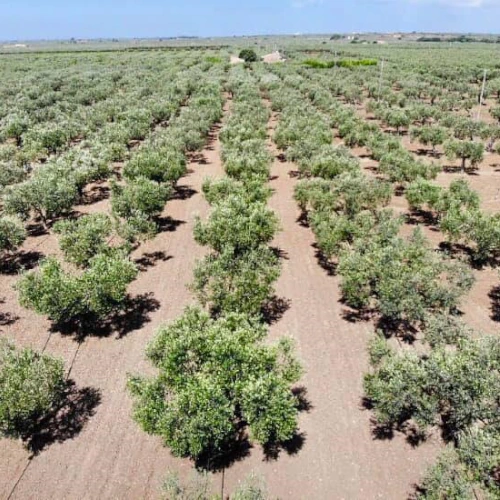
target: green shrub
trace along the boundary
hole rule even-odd
[[[202,305],[210,305],[211,309],[219,313],[240,312],[257,315],[261,312],[261,308],[271,296],[273,292],[273,284],[280,275],[280,265],[279,260],[269,248],[262,246],[236,256],[230,249],[220,254],[210,254],[197,264],[194,273],[194,282],[193,287]]]
[[[14,217],[10,216],[0,216],[0,252],[5,251],[11,251],[15,250],[25,241],[27,233],[21,221]]]
[[[171,194],[171,188],[165,184],[160,184],[145,177],[140,176],[123,185],[112,181],[111,188],[112,196],[111,201],[112,209],[115,214],[123,218],[127,219],[133,216],[138,212],[146,216],[151,219],[161,214],[167,201]]]
[[[59,324],[92,318],[101,319],[105,317],[113,311],[123,307],[127,292],[127,285],[134,280],[137,274],[137,267],[127,258],[122,256],[120,251],[97,255],[90,260],[87,268],[82,274],[73,274],[64,270],[60,262],[52,257],[45,259],[40,265],[38,270],[27,272],[21,277],[16,286],[19,293],[19,299],[22,306],[33,310],[40,315],[47,315],[50,319]]]
[[[457,158],[461,159],[461,164],[462,170],[466,170],[466,162],[469,161],[471,168],[475,168],[478,164],[482,162],[484,154],[484,145],[481,143],[464,140],[450,140],[445,143],[444,147],[447,158],[452,161]]]
[[[239,54],[239,58],[244,60],[246,63],[250,63],[258,61],[258,57],[254,50],[250,49],[242,49]]]
[[[294,359],[290,342],[283,340],[276,347],[263,344],[266,333],[264,326],[242,314],[230,314],[215,320],[198,308],[189,308],[185,314],[170,326],[160,328],[155,339],[148,349],[148,358],[160,372],[156,378],[129,377],[129,388],[135,398],[134,418],[146,432],[160,435],[175,455],[195,458],[207,453],[217,457],[234,438],[238,424],[248,424],[251,435],[263,442],[291,439],[297,425],[297,401],[290,388],[300,375],[300,367]]]
[[[237,255],[271,241],[279,228],[277,216],[263,203],[247,204],[244,199],[236,196],[230,196],[226,201],[216,205],[213,209],[207,221],[203,224],[200,219],[196,220],[194,231],[195,240],[201,245],[210,247],[218,253],[231,249]]]
[[[9,437],[19,437],[35,425],[38,419],[43,417],[58,401],[61,397],[64,386],[64,366],[62,361],[49,356],[40,354],[30,349],[16,349],[4,339],[0,339],[0,434]]]
[[[75,220],[66,220],[57,222],[54,226],[54,231],[60,235],[59,242],[60,247],[63,252],[66,259],[80,267],[87,267],[91,259],[96,255],[105,251],[108,247],[106,239],[111,234],[112,226],[111,221],[107,215],[103,214],[89,214]]]
[[[167,182],[171,182],[175,184],[186,172],[186,160],[184,155],[181,151],[162,149],[147,149],[141,150],[136,154],[132,158],[125,166],[123,170],[123,175],[128,179],[135,179],[139,177],[144,177],[160,183]]]

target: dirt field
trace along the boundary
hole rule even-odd
[[[197,161],[190,164],[190,173],[179,183],[183,196],[170,202],[164,214],[164,231],[133,254],[143,270],[129,291],[144,312],[119,318],[107,330],[78,342],[75,338],[56,333],[49,335],[50,322],[20,307],[12,287],[16,280],[16,273],[0,275],[0,309],[5,318],[0,325],[3,334],[15,339],[19,345],[30,345],[65,359],[75,383],[74,404],[56,430],[38,437],[33,446],[41,451],[31,455],[18,441],[0,440],[0,498],[25,499],[125,499],[158,498],[161,481],[170,467],[186,475],[192,466],[190,461],[173,458],[158,438],[147,436],[131,419],[131,401],[125,389],[126,373],[147,370],[144,349],[158,325],[176,318],[193,299],[185,286],[191,281],[194,263],[204,252],[193,240],[192,231],[195,214],[207,214],[208,207],[200,191],[204,177],[222,175],[219,141],[216,136]],[[283,230],[273,243],[283,254],[283,270],[277,285],[277,294],[285,305],[282,318],[271,326],[271,340],[287,334],[296,340],[298,355],[307,371],[301,382],[310,408],[303,412],[300,420],[302,437],[289,452],[283,450],[277,460],[266,460],[259,446],[215,478],[216,489],[228,494],[252,469],[265,477],[270,495],[284,499],[403,499],[409,496],[428,464],[432,463],[440,448],[438,436],[431,436],[427,442],[413,448],[401,434],[383,440],[374,438],[370,422],[371,414],[362,407],[362,378],[368,367],[366,343],[373,330],[371,322],[350,322],[341,303],[337,278],[319,264],[312,231],[298,222],[299,212],[293,198],[295,165],[280,161],[271,141],[270,146],[276,157],[272,169],[271,185],[275,191],[270,203],[280,218]],[[469,325],[492,333],[499,326],[492,320],[492,300],[488,295],[498,283],[496,270],[477,271],[478,281],[463,308]],[[55,251],[58,246],[54,237],[31,236],[24,246],[26,262]],[[488,163],[478,174],[472,187],[487,197],[491,194],[492,168]],[[106,210],[108,201],[104,199],[92,205],[77,208],[82,211]],[[270,124],[270,135],[277,123],[274,115]],[[447,183],[450,174],[442,174],[440,182]]]

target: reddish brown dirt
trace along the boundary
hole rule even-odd
[[[475,170],[463,173],[459,167],[460,161],[450,162],[443,154],[442,147],[438,147],[439,159],[429,155],[417,155],[424,150],[430,152],[430,148],[423,145],[416,141],[411,142],[408,135],[404,135],[401,140],[404,146],[427,162],[432,161],[437,162],[445,168],[437,177],[435,182],[442,187],[448,187],[452,181],[460,178],[466,180],[472,189],[479,194],[481,201],[481,209],[493,213],[500,211],[500,155],[493,153],[485,153],[483,162]],[[500,280],[497,269],[485,265],[482,269],[474,270],[475,283],[470,293],[462,300],[461,309],[464,314],[463,319],[479,333],[490,334],[498,334],[500,315],[500,294],[499,290]],[[434,227],[420,223],[419,226],[435,248],[447,240],[445,236]],[[362,148],[356,148],[351,151],[359,157],[363,168],[368,175],[376,175],[374,169],[377,165],[376,161],[366,157],[366,150]],[[409,208],[404,196],[394,196],[389,207],[401,214],[409,214]],[[361,105],[358,109],[359,115],[382,126],[381,122],[373,118]],[[409,235],[415,229],[415,225],[405,224],[402,231],[403,235]],[[483,108],[483,118],[487,114]]]
[[[255,446],[246,458],[216,477],[214,484],[218,492],[222,482],[227,495],[252,470],[264,475],[271,495],[289,499],[405,499],[440,450],[440,440],[436,434],[414,449],[400,433],[387,440],[375,439],[370,422],[371,413],[362,407],[362,378],[368,367],[366,344],[373,331],[372,323],[347,321],[339,292],[338,279],[320,266],[316,255],[312,231],[298,223],[299,212],[292,196],[296,179],[289,175],[297,166],[274,160],[271,185],[276,192],[269,203],[280,217],[283,229],[273,243],[283,251],[283,270],[277,285],[277,294],[290,304],[283,317],[270,328],[272,341],[287,334],[296,340],[298,355],[307,371],[300,382],[306,389],[311,408],[300,415],[301,440],[294,455],[283,450],[278,460],[265,460],[261,449]],[[126,373],[151,370],[144,358],[144,349],[159,324],[175,319],[193,299],[185,285],[191,282],[194,263],[204,252],[193,241],[192,232],[195,213],[206,214],[208,209],[200,191],[204,177],[221,175],[220,144],[216,139],[202,154],[208,164],[192,163],[190,174],[179,184],[196,192],[190,197],[171,201],[163,215],[179,222],[140,247],[133,258],[150,257],[142,261],[143,271],[129,289],[133,297],[149,294],[151,311],[145,313],[144,324],[122,335],[117,327],[106,337],[90,336],[80,345],[71,337],[52,333],[46,351],[63,357],[69,366],[74,359],[71,375],[78,389],[89,387],[100,391],[101,401],[78,434],[52,437],[55,441],[29,462],[29,454],[18,441],[0,440],[0,498],[37,499],[96,498],[158,498],[160,484],[169,468],[179,471],[183,477],[192,467],[190,461],[175,459],[157,438],[146,435],[131,419],[131,401],[125,389]],[[10,320],[0,324],[1,331],[19,344],[43,348],[48,338],[49,322],[21,308],[11,287],[17,278],[3,273],[0,277],[0,312],[12,315]],[[477,271],[480,278],[465,304],[466,320],[474,327],[492,331],[499,325],[490,318],[492,301],[488,295],[497,282],[496,271]],[[58,250],[54,236],[29,237],[24,250],[50,254]],[[81,212],[107,209],[107,199],[95,204],[77,208]],[[406,211],[404,199],[394,200],[399,210]],[[277,120],[273,116],[269,130],[274,129]]]
[[[219,176],[222,172],[219,156],[220,145],[217,138],[200,154],[203,160],[189,164],[190,174],[178,183],[189,197],[170,201],[163,215],[172,219],[155,239],[144,243],[132,257],[139,259],[143,270],[130,288],[131,297],[142,297],[145,310],[142,318],[125,317],[125,328],[113,327],[109,336],[88,336],[80,345],[72,337],[52,333],[45,352],[64,357],[67,368],[74,359],[71,375],[78,389],[92,388],[100,392],[101,401],[80,432],[64,436],[54,435],[49,438],[55,441],[29,462],[30,454],[19,441],[0,439],[0,498],[39,499],[98,498],[155,498],[159,496],[159,487],[168,469],[173,467],[183,475],[192,467],[188,461],[175,459],[157,438],[146,435],[131,419],[131,400],[125,388],[127,373],[150,370],[144,358],[144,350],[159,324],[175,319],[193,299],[186,286],[191,280],[195,260],[203,255],[203,250],[194,243],[192,233],[195,216],[207,212],[208,207],[201,193],[202,182],[206,176]],[[0,296],[5,302],[0,305],[2,312],[11,314],[13,323],[2,326],[2,333],[15,340],[18,345],[30,345],[42,350],[48,338],[49,322],[20,307],[11,286],[18,278],[1,274]],[[47,254],[56,252],[57,244],[54,236],[30,237],[25,246],[26,251],[33,249]],[[107,210],[107,203],[105,199],[97,206],[76,207],[81,211]]]
[[[266,461],[261,450],[254,448],[250,457],[235,465],[225,473],[226,491],[230,491],[251,469],[265,477],[272,497],[291,499],[315,498],[320,499],[402,499],[412,492],[412,485],[419,481],[427,465],[432,462],[438,451],[437,439],[431,437],[428,442],[416,448],[407,443],[402,435],[395,435],[392,440],[376,440],[371,431],[370,412],[362,408],[362,376],[368,369],[366,346],[374,327],[368,322],[352,323],[343,318],[344,308],[340,301],[338,278],[331,276],[320,266],[316,257],[312,232],[298,223],[299,212],[293,198],[293,189],[297,180],[289,174],[296,170],[296,166],[276,159],[271,172],[271,185],[275,191],[270,204],[280,218],[283,229],[274,242],[284,254],[282,274],[277,284],[277,295],[290,303],[282,319],[271,327],[271,338],[275,339],[287,335],[295,339],[297,344],[297,353],[307,371],[300,382],[307,390],[307,398],[313,408],[301,414],[300,425],[304,444],[294,455],[282,450],[278,461]],[[271,130],[277,121],[272,119]]]

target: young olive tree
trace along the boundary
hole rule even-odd
[[[276,215],[262,202],[249,204],[242,198],[232,195],[224,202],[216,205],[205,223],[198,219],[195,224],[194,231],[195,240],[201,245],[210,247],[220,255],[229,248],[237,255],[270,242],[273,238],[278,229],[279,225]]]
[[[170,182],[175,185],[180,178],[187,172],[185,154],[178,149],[156,148],[144,148],[134,155],[131,160],[127,162],[123,170],[124,177],[131,180],[141,177],[160,183]]]
[[[451,162],[457,158],[461,159],[461,167],[465,172],[466,166],[466,162],[469,161],[471,168],[475,168],[482,162],[484,154],[484,145],[478,142],[463,140],[449,140],[444,145],[445,154]]]
[[[428,125],[418,128],[413,128],[410,132],[412,139],[416,139],[423,144],[432,146],[432,154],[436,156],[436,146],[441,145],[444,143],[448,136],[446,129],[442,127],[435,125]]]
[[[272,250],[263,245],[239,255],[229,249],[220,254],[210,254],[197,264],[194,273],[194,280],[193,287],[202,305],[209,305],[214,313],[242,312],[251,315],[259,315],[262,308],[273,293],[273,283],[278,279],[280,272],[280,263],[278,258]]]
[[[293,355],[291,342],[285,339],[273,347],[263,343],[266,333],[265,326],[243,314],[229,314],[215,320],[207,313],[197,308],[188,308],[182,317],[169,326],[160,328],[147,353],[149,359],[160,372],[157,376],[150,378],[135,376],[129,378],[128,386],[135,399],[134,418],[146,432],[161,436],[175,455],[196,458],[203,456],[214,457],[223,454],[233,439],[238,425],[248,425],[251,437],[261,443],[277,442],[290,439],[297,428],[297,401],[291,390],[291,385],[298,380],[301,370]]]
[[[19,295],[19,299],[22,306],[33,310],[38,314],[45,315],[58,324],[72,323],[79,321],[103,319],[112,312],[121,309],[124,305],[127,293],[127,287],[135,278],[137,274],[137,268],[120,250],[99,254],[90,259],[87,268],[80,274],[65,271],[61,263],[53,257],[45,259],[40,265],[39,269],[24,273],[16,285]]]
[[[40,354],[30,349],[18,349],[4,339],[0,339],[0,435],[17,438],[27,431],[56,404],[62,395],[64,384],[64,366],[62,361],[49,356]]]
[[[361,240],[355,245],[354,250],[349,249],[340,254],[338,272],[342,278],[341,289],[346,302],[353,307],[365,307],[374,303],[384,318],[394,321],[419,322],[423,321],[429,312],[444,311],[451,311],[456,307],[461,296],[471,288],[473,281],[472,273],[466,265],[446,259],[432,251],[421,233],[418,229],[408,241],[395,237],[382,243],[377,241]]]
[[[0,252],[10,252],[15,250],[26,240],[26,231],[21,221],[15,217],[9,216],[0,216]]]
[[[105,251],[108,247],[106,238],[110,236],[112,229],[112,224],[110,218],[104,214],[89,214],[75,220],[66,220],[57,222],[54,226],[54,231],[60,235],[59,242],[60,247],[67,261],[72,263],[80,267],[87,267],[91,259],[96,255]]]

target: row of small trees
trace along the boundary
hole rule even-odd
[[[314,177],[299,181],[294,195],[316,235],[318,245],[326,258],[335,260],[345,302],[353,307],[379,311],[384,325],[369,347],[373,371],[365,377],[365,394],[373,406],[379,426],[403,428],[413,421],[422,433],[430,426],[441,425],[448,439],[454,443],[429,472],[422,485],[425,498],[471,498],[474,490],[498,495],[498,484],[495,479],[500,431],[497,426],[499,365],[496,358],[499,346],[498,339],[473,340],[471,331],[456,314],[460,299],[471,287],[473,280],[469,267],[434,252],[418,229],[408,240],[397,235],[403,220],[382,207],[391,199],[392,188],[379,180],[365,178],[357,161],[343,146],[337,147],[316,167],[326,148],[322,135],[312,132],[281,143],[286,153],[299,150],[308,151],[297,158],[302,175]],[[407,197],[413,208],[434,210],[444,232],[476,242],[476,256],[481,259],[499,250],[495,218],[479,211],[479,199],[464,181],[455,181],[448,190],[437,187],[423,175],[415,175],[407,189]],[[397,352],[390,348],[386,339],[395,329],[406,338],[420,336],[429,347],[423,354]],[[290,123],[305,123],[300,102],[289,99],[282,109],[284,117],[294,116]],[[331,106],[334,122],[341,128],[343,116],[352,116],[340,106]],[[328,100],[325,96],[314,94],[320,100]],[[391,148],[392,142],[379,145]]]
[[[195,239],[210,250],[206,258],[197,263],[193,287],[202,305],[208,306],[208,312],[197,306],[188,308],[180,318],[171,325],[160,328],[147,353],[149,359],[160,372],[153,378],[132,376],[128,384],[135,397],[134,417],[145,431],[161,436],[176,455],[209,460],[222,456],[247,426],[251,438],[263,444],[274,443],[291,438],[297,427],[297,401],[290,388],[300,375],[301,369],[294,357],[292,343],[286,339],[273,346],[265,342],[267,329],[261,315],[262,307],[271,299],[272,285],[279,273],[279,260],[267,246],[278,228],[277,217],[265,206],[270,190],[265,186],[269,170],[270,158],[266,151],[265,138],[268,112],[263,106],[256,85],[243,68],[233,70],[228,86],[234,97],[231,115],[221,131],[224,164],[228,177],[216,181],[206,180],[203,190],[213,209],[207,221],[197,220],[194,231]]]
[[[186,142],[173,139],[184,136],[185,131],[195,131],[200,135],[197,144],[206,139],[211,124],[221,116],[220,85],[206,77],[198,83],[189,103],[172,123],[168,134],[163,131],[154,138],[162,146],[162,150],[171,162],[164,162],[162,156],[155,156],[152,148],[146,151],[151,154],[146,163],[134,162],[134,177],[127,168],[126,184],[113,183],[112,188],[112,215],[99,213],[58,221],[52,226],[59,239],[59,244],[64,260],[53,257],[44,258],[37,270],[24,273],[16,284],[22,305],[50,318],[58,325],[70,326],[78,330],[91,328],[126,306],[127,288],[137,275],[138,269],[129,257],[134,239],[154,222],[154,217],[161,213],[175,181],[185,172],[185,156],[191,149]],[[0,433],[14,436],[22,434],[57,403],[62,396],[64,381],[62,362],[29,350],[18,350],[9,344],[2,344],[0,351]],[[19,220],[5,215],[0,220],[1,245],[4,250],[12,252],[25,236],[25,230]],[[60,158],[35,171],[29,181],[43,174],[43,169],[60,174],[59,180],[64,183],[64,177],[81,179],[80,170],[82,163],[64,164]],[[54,211],[43,211],[46,220],[54,217]],[[163,179],[160,183],[153,176],[163,174]],[[27,209],[24,214],[26,218],[32,214]],[[65,166],[56,170],[57,164]]]

